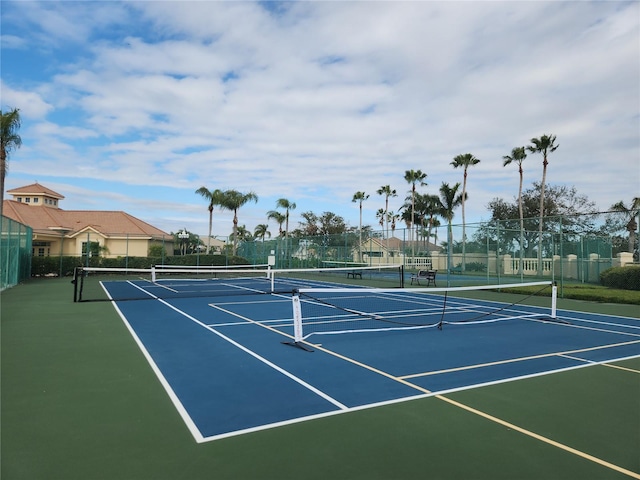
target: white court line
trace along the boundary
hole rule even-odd
[[[157,299],[162,303],[192,321],[206,329],[245,352],[282,374],[288,377],[309,390],[341,409],[346,409],[349,408],[327,394],[314,387],[303,380],[251,350],[197,319],[162,299]]]

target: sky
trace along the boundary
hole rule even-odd
[[[280,197],[297,204],[291,214],[290,229],[297,227],[303,212],[334,212],[355,228],[359,225],[359,207],[351,199],[358,190],[371,195],[363,204],[363,225],[377,226],[376,211],[385,206],[385,198],[375,192],[387,184],[399,195],[390,199],[389,210],[399,212],[411,187],[404,178],[406,169],[421,170],[428,175],[420,193],[436,194],[443,181],[452,185],[463,180],[463,171],[450,165],[456,154],[471,153],[481,161],[468,170],[466,223],[490,219],[488,204],[494,197],[516,202],[519,179],[517,164],[503,166],[503,156],[545,134],[556,135],[559,148],[549,156],[547,184],[573,186],[601,210],[640,195],[640,2],[586,1],[311,1],[283,2],[199,1],[1,1],[1,109],[20,108],[22,147],[10,155],[5,190],[38,182],[65,196],[60,208],[71,210],[123,210],[170,233],[185,228],[204,237],[208,231],[208,202],[194,191],[200,187],[256,193],[258,200],[239,209],[239,223],[251,231],[264,222],[275,237],[279,226],[266,218]],[[542,155],[531,153],[523,163],[525,190],[542,178]],[[232,232],[232,213],[214,210],[213,235],[226,236]],[[459,209],[453,222],[462,222]]]

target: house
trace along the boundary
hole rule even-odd
[[[173,236],[123,211],[64,210],[58,205],[66,197],[38,183],[24,186],[6,192],[14,198],[3,202],[3,215],[32,228],[33,232],[32,246],[33,256],[84,256],[86,252],[112,258],[130,256],[146,257],[151,246],[160,244],[168,256],[173,254],[174,244]]]
[[[364,241],[352,251],[352,256],[355,261],[359,261],[370,265],[387,264],[403,264],[403,255],[401,249],[402,245],[402,241],[396,237],[392,237],[387,239],[375,238],[372,237]]]
[[[396,237],[391,237],[387,239],[377,238],[370,238],[364,241],[352,250],[352,258],[357,261],[372,265],[385,264],[403,264],[407,267],[412,268],[431,268],[431,260],[430,255],[436,254],[442,251],[442,248],[433,244],[429,245],[429,255],[424,254],[425,245],[422,241],[416,242],[402,240]],[[411,256],[412,247],[415,248],[416,253],[421,252],[421,254],[414,257]]]

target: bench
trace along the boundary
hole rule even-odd
[[[412,286],[415,280],[418,285],[420,285],[420,279],[427,282],[426,286],[429,286],[432,282],[436,287],[436,276],[437,270],[421,270],[416,274],[412,274],[411,279]]]
[[[347,272],[347,278],[351,277],[355,280],[356,276],[362,279],[362,273],[361,271],[357,271],[353,270],[355,271]]]
[[[452,268],[448,271],[452,274],[462,274],[462,266],[460,265],[457,266]]]

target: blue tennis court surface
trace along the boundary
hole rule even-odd
[[[115,301],[116,307],[197,442],[203,442],[247,432],[412,398],[567,369],[578,368],[600,362],[640,356],[640,319],[558,310],[557,322],[529,318],[519,318],[492,323],[458,325],[446,324],[441,328],[310,336],[308,340],[313,352],[282,344],[293,339],[292,295],[246,293],[242,295],[181,298],[152,298],[148,300]],[[403,306],[402,298],[395,298],[393,308],[401,312],[429,307],[429,295],[422,295],[424,307],[416,306],[416,295],[410,295]],[[450,302],[462,311],[483,311],[497,303],[457,299]],[[106,291],[129,288],[148,289],[150,282],[127,282],[128,286],[105,282]],[[534,315],[549,309],[517,305],[519,315]]]

